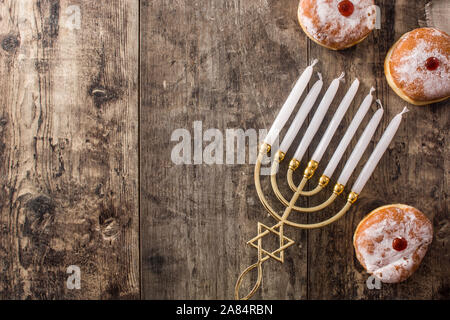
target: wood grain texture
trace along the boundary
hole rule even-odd
[[[182,0],[169,4],[165,1],[144,1],[141,12],[142,71],[141,121],[146,124],[141,130],[141,198],[142,292],[144,298],[232,298],[233,287],[239,273],[255,259],[255,251],[244,243],[256,234],[256,221],[272,225],[255,194],[251,165],[174,165],[170,159],[171,150],[176,143],[170,141],[170,135],[176,128],[185,128],[192,134],[194,121],[203,121],[203,129],[216,128],[223,132],[228,128],[266,128],[270,125],[299,73],[314,57],[319,59],[326,86],[342,71],[346,71],[346,80],[324,121],[328,123],[341,98],[356,77],[361,81],[359,92],[343,121],[323,161],[327,162],[362,100],[372,85],[377,89],[376,96],[383,101],[385,112],[381,125],[363,158],[365,162],[392,117],[406,105],[389,88],[384,78],[383,63],[386,52],[400,35],[418,26],[425,1],[376,1],[382,11],[382,29],[374,31],[364,42],[353,48],[339,52],[329,51],[308,40],[296,22],[297,1],[205,1],[197,3]],[[333,225],[319,230],[308,231],[287,229],[288,236],[296,240],[298,245],[287,250],[285,265],[270,262],[264,266],[263,286],[256,298],[287,299],[444,299],[449,297],[448,274],[449,253],[448,204],[447,192],[449,151],[445,140],[448,133],[448,101],[429,107],[413,107],[356,206],[342,219]],[[397,202],[407,203],[423,210],[434,223],[436,239],[417,273],[403,284],[381,286],[381,290],[369,290],[366,285],[368,275],[356,260],[352,244],[353,233],[360,220],[373,209],[384,204]],[[322,213],[292,216],[295,221],[316,222],[329,216],[344,204],[342,198]],[[316,199],[302,200],[301,205],[310,205],[322,202],[331,193],[329,189]],[[355,138],[336,171],[334,182],[356,142]],[[285,163],[279,179],[283,194],[290,194],[285,186]],[[377,107],[375,102],[358,132],[357,137]],[[263,178],[266,194],[271,193],[269,180]],[[353,183],[362,166],[363,161],[348,184]],[[311,155],[310,151],[301,162],[305,165]],[[326,130],[324,124],[318,132],[319,137]],[[318,144],[318,136],[312,143],[311,150]],[[275,196],[269,196],[271,203],[277,203]]]
[[[449,129],[448,101],[431,106],[423,107],[408,106],[411,112],[407,115],[394,140],[364,190],[356,206],[342,219],[330,227],[311,232],[308,248],[309,299],[448,299],[449,295],[448,268],[449,260],[448,200],[447,196],[449,147],[444,142]],[[366,285],[367,275],[355,257],[352,240],[354,230],[363,217],[377,207],[392,203],[404,203],[420,208],[433,222],[435,233],[434,242],[417,272],[405,282],[398,284],[383,284],[381,290],[369,290]],[[382,11],[381,30],[375,30],[371,36],[357,47],[335,54],[314,45],[311,50],[311,54],[318,57],[329,67],[334,65],[345,69],[350,76],[360,78],[364,92],[372,85],[377,89],[376,94],[384,104],[385,113],[382,122],[357,171],[358,173],[392,117],[401,111],[405,104],[388,86],[384,76],[383,65],[385,54],[393,43],[404,33],[418,27],[418,21],[423,12],[425,1],[418,1],[413,4],[409,1],[376,1]],[[343,121],[344,127],[348,125],[363,95],[361,94]],[[352,185],[356,178],[355,174],[348,184]],[[338,172],[344,167],[341,162]],[[332,208],[337,209],[339,205]]]
[[[201,135],[214,128],[226,138],[226,129],[260,130],[269,128],[299,74],[315,57],[321,61],[315,70],[323,72],[325,87],[344,70],[347,77],[301,164],[304,168],[344,94],[356,77],[362,84],[317,172],[319,176],[362,100],[373,85],[386,110],[383,120],[361,163],[347,185],[352,184],[390,120],[405,104],[387,85],[383,70],[384,55],[398,38],[424,20],[423,9],[426,1],[376,0],[381,9],[382,26],[356,47],[340,52],[329,51],[308,40],[297,23],[297,0],[140,0],[83,1],[79,0],[0,0],[0,209],[0,299],[232,299],[239,272],[256,261],[256,250],[244,244],[256,235],[258,220],[269,226],[276,222],[266,214],[256,195],[253,179],[253,166],[247,159],[258,143],[247,140],[245,164],[207,164],[194,156],[194,150],[207,148],[209,141],[191,145],[190,164],[176,165],[170,156],[177,141],[170,141],[175,129],[185,129],[194,138],[194,123],[202,125]],[[450,158],[448,101],[430,106],[411,107],[398,133],[354,207],[337,223],[322,229],[309,231],[286,228],[286,235],[297,242],[285,252],[285,263],[265,262],[262,288],[255,297],[261,299],[450,299],[450,236],[448,188]],[[352,244],[353,233],[360,220],[375,207],[398,202],[418,207],[432,220],[435,229],[434,240],[418,271],[404,283],[393,285],[383,284],[381,290],[369,290],[365,284],[368,276],[356,259]],[[291,214],[292,221],[313,223],[328,217],[345,203],[341,198],[327,210],[316,214]],[[325,193],[313,199],[301,199],[298,204],[307,207],[325,200],[356,143],[354,138]],[[72,264],[81,267],[82,290],[68,290],[66,268]],[[261,178],[265,192],[277,211],[284,209],[272,193],[268,177]],[[278,179],[281,191],[286,197],[291,193],[285,180],[287,161],[283,162]],[[73,4],[81,9],[81,29],[71,29],[73,11],[68,11]],[[254,273],[244,282],[244,292],[257,277]],[[312,117],[308,118],[293,145],[298,143]],[[374,103],[357,136],[377,108]],[[224,144],[224,158],[241,154],[228,153]],[[294,178],[298,183],[302,170],[298,170]]]
[[[396,197],[392,193],[391,186],[399,183],[405,187],[406,182],[401,172],[393,172],[393,165],[400,170],[406,170],[408,165],[405,150],[398,150],[399,143],[404,146],[408,138],[405,134],[405,128],[415,114],[409,113],[389,150],[389,154],[396,153],[396,159],[394,163],[392,156],[384,156],[357,203],[344,218],[329,227],[312,231],[308,245],[308,253],[309,297],[313,299],[362,299],[380,296],[395,298],[390,289],[384,284],[381,290],[369,290],[366,285],[367,274],[356,260],[352,243],[353,233],[358,223],[365,215],[378,206],[394,202],[407,202],[402,193]],[[417,21],[417,12],[415,6],[407,6],[398,1],[394,3],[390,1],[378,1],[377,3],[382,9],[382,28],[373,32],[367,39],[355,47],[335,53],[312,44],[311,54],[318,57],[327,68],[335,74],[342,70],[346,71],[349,82],[357,78],[361,81],[359,92],[344,119],[323,161],[327,162],[331,156],[335,146],[351,121],[362,100],[372,86],[376,89],[375,96],[381,100],[385,111],[382,121],[363,158],[347,185],[350,188],[391,118],[402,109],[405,103],[398,101],[391,103],[390,96],[395,94],[386,86],[383,68],[384,55],[397,37],[391,22],[401,20],[404,28],[408,30],[414,28]],[[340,208],[344,202],[342,198],[322,214],[314,215],[310,221],[320,220]],[[354,138],[336,171],[334,182],[338,176],[357,141],[358,140]],[[360,135],[365,125],[377,108],[375,102],[356,134],[356,138]],[[414,22],[402,20],[411,16]],[[322,194],[322,201],[326,198]],[[400,179],[401,182],[393,182]],[[402,188],[403,193],[407,190]]]
[[[141,128],[141,175],[142,285],[144,298],[232,298],[235,282],[240,272],[256,259],[256,253],[244,243],[256,234],[256,222],[262,220],[269,224],[274,223],[263,213],[253,185],[253,165],[175,165],[171,160],[171,151],[176,143],[170,141],[171,133],[178,128],[184,128],[193,133],[193,121],[202,121],[204,130],[217,127],[224,135],[227,128],[258,129],[266,128],[271,122],[302,69],[307,64],[306,39],[297,31],[295,17],[289,14],[295,10],[296,3],[290,2],[288,7],[278,1],[178,1],[171,3],[160,1],[143,1],[141,8],[142,73],[141,120],[146,125]],[[285,268],[280,269],[278,263],[269,263],[265,268],[264,286],[257,298],[302,299],[306,297],[306,269],[305,232],[302,236],[296,235],[300,247],[290,253]],[[266,191],[270,188],[269,180],[265,179]]]
[[[137,163],[138,125],[138,1],[67,1],[63,0],[15,1],[0,1],[0,76],[0,234],[0,299],[84,299],[139,298],[138,197],[138,167]],[[66,286],[66,268],[75,264],[81,268],[81,290],[68,290]],[[81,15],[81,29],[69,28],[73,12],[68,6],[78,5]]]

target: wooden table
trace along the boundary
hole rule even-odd
[[[332,52],[311,42],[299,28],[296,18],[297,0],[211,0],[95,1],[61,0],[22,1],[4,0],[0,8],[0,299],[172,299],[233,298],[234,285],[239,273],[256,259],[256,252],[244,243],[256,234],[256,221],[273,224],[258,201],[253,182],[253,164],[174,164],[170,156],[177,142],[170,139],[175,129],[185,129],[194,136],[194,122],[201,121],[203,131],[216,128],[222,135],[229,129],[265,129],[270,125],[299,74],[313,58],[317,58],[326,85],[342,71],[346,72],[346,89],[356,76],[361,82],[360,91],[331,144],[334,148],[359,104],[372,85],[386,108],[382,123],[363,159],[363,163],[389,121],[405,105],[387,85],[383,71],[383,60],[388,49],[400,35],[418,26],[425,1],[389,0],[375,1],[382,8],[381,27],[356,47],[340,52]],[[263,285],[256,298],[271,299],[448,299],[450,295],[450,227],[448,213],[449,148],[448,139],[449,120],[448,101],[425,107],[413,107],[356,205],[344,218],[326,228],[310,231],[287,229],[287,235],[296,240],[296,245],[287,250],[285,264],[265,263]],[[365,285],[368,276],[356,260],[351,238],[358,222],[375,207],[390,203],[404,203],[422,209],[433,222],[435,230],[434,241],[418,271],[407,282],[371,290]],[[81,289],[67,289],[67,267],[78,266],[81,272]],[[342,199],[323,213],[300,215],[296,220],[310,223],[327,217],[343,204]],[[300,202],[309,205],[325,200],[324,193],[316,199]],[[266,194],[271,193],[268,178],[263,178]],[[288,194],[284,179],[279,178],[283,193]],[[333,104],[326,118],[326,124],[337,106]],[[340,89],[336,101],[341,99],[346,90]],[[330,149],[325,156],[324,163],[330,158]]]

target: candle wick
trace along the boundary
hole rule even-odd
[[[380,99],[377,99],[376,102],[380,107],[382,109],[384,109],[382,103]]]
[[[345,72],[342,72],[338,78],[337,78],[340,82],[342,80],[344,83]]]
[[[399,114],[402,115],[410,111],[406,106],[405,106],[401,113]]]
[[[319,71],[318,73],[317,73],[320,80],[322,81],[323,80],[322,75]]]
[[[370,93],[372,96],[373,92],[377,91],[376,90],[373,86],[372,88],[371,86]]]
[[[317,64],[319,60],[318,59],[314,59],[311,64],[310,66],[313,67]]]

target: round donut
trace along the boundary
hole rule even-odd
[[[357,258],[363,267],[382,282],[389,283],[397,283],[405,280],[415,272],[423,258],[432,240],[433,234],[433,228],[431,223],[425,215],[413,207],[401,204],[394,204],[381,207],[373,211],[362,220],[356,229],[353,242]]]
[[[355,45],[365,39],[374,28],[376,21],[376,8],[373,0],[300,0],[298,10],[298,18],[300,25],[309,38],[320,45],[333,50],[341,50]]]
[[[386,57],[384,66],[386,78],[392,89],[404,100],[415,105],[425,105],[442,101],[450,97],[450,36],[444,32],[434,28],[419,28],[404,34],[394,45],[389,51]]]

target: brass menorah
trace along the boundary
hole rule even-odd
[[[278,136],[303,92],[312,74],[312,67],[317,63],[316,59],[305,71],[297,82],[274,123],[259,151],[254,171],[254,178],[256,190],[259,198],[265,209],[278,222],[271,227],[258,222],[257,229],[258,235],[246,243],[257,249],[257,262],[246,268],[238,278],[235,288],[235,298],[246,300],[252,297],[261,285],[262,281],[262,264],[271,259],[284,263],[284,251],[296,242],[284,235],[284,227],[289,226],[302,229],[311,229],[324,227],[340,219],[351,207],[357,200],[360,193],[394,136],[401,122],[402,114],[408,111],[406,108],[392,120],[360,174],[347,197],[346,204],[330,218],[319,223],[303,224],[293,222],[288,219],[292,211],[307,213],[323,210],[335,201],[344,191],[345,185],[352,174],[371,140],[381,119],[383,112],[382,107],[375,113],[362,134],[334,187],[331,194],[327,200],[321,204],[313,207],[300,207],[295,204],[300,196],[310,197],[316,195],[325,189],[329,183],[331,176],[373,101],[372,95],[373,87],[359,108],[328,165],[321,176],[316,187],[309,191],[304,190],[306,183],[313,177],[319,166],[320,161],[358,89],[359,81],[355,80],[342,101],[321,140],[314,154],[305,169],[300,183],[296,185],[293,180],[294,173],[300,166],[300,161],[317,131],[335,95],[340,81],[345,74],[334,80],[325,94],[294,156],[290,162],[287,174],[287,182],[294,195],[288,201],[280,192],[277,182],[277,175],[280,164],[285,158],[288,149],[320,92],[323,83],[321,77],[310,90],[291,125],[279,149],[275,153],[270,172],[270,178],[273,191],[278,199],[285,207],[284,211],[281,215],[270,205],[262,191],[260,177],[263,158],[272,151],[273,142]],[[248,294],[241,298],[239,292],[244,276],[254,269],[257,269],[257,279],[255,284]],[[262,239],[271,234],[277,236],[279,240],[279,247],[273,251],[265,250],[262,245]],[[381,107],[381,102],[377,101]]]

